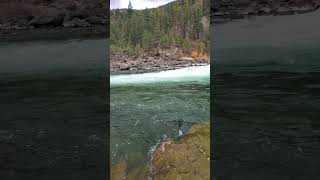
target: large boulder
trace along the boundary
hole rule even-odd
[[[175,180],[179,179],[186,180],[206,180],[210,179],[210,126],[207,124],[194,124],[189,132],[181,139],[175,142],[175,141],[168,139],[166,140],[157,148],[152,157],[151,164],[151,169],[150,176],[155,180]]]
[[[145,180],[149,179],[158,180],[210,180],[210,128],[209,124],[194,124],[191,128],[189,132],[178,141],[174,141],[170,139],[165,139],[155,150],[151,157],[150,164],[145,164],[129,168],[125,161],[120,161],[112,165],[111,170],[111,180]]]

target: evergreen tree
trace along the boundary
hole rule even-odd
[[[188,51],[192,49],[202,51],[207,50],[209,38],[209,31],[204,29],[202,18],[209,19],[209,6],[205,6],[211,1],[207,0],[179,0],[158,8],[139,10],[135,10],[134,11],[130,0],[128,5],[128,9],[116,10],[111,10],[110,15],[110,23],[111,27],[110,32],[110,39],[112,46],[111,50],[116,49],[127,49],[133,51],[140,49],[151,50],[154,48],[165,48],[173,46],[177,46]]]

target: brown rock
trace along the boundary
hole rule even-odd
[[[127,166],[127,165],[125,161],[121,161],[111,167],[111,179],[114,180],[125,180],[127,176],[126,174]]]
[[[210,180],[210,128],[208,124],[194,124],[188,134],[186,134],[183,138],[176,142],[174,142],[171,140],[165,140],[157,149],[154,153],[152,158],[151,165],[151,175],[154,180],[174,180],[178,179],[187,180]]]

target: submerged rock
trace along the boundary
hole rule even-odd
[[[121,161],[111,167],[111,179],[114,180],[122,180],[126,179],[127,175],[126,176],[127,165],[125,161]]]
[[[168,139],[166,140],[157,148],[152,157],[150,171],[150,176],[155,180],[175,180],[179,179],[184,180],[210,180],[210,128],[209,124],[194,124],[189,132],[182,138],[176,142]]]
[[[111,168],[111,180],[147,180],[148,178],[147,176],[148,168],[146,163],[144,166],[138,166],[132,169],[129,169],[126,162],[125,161],[121,161],[116,164],[114,164]]]

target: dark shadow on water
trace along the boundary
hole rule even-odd
[[[270,16],[236,21],[217,27],[212,27],[213,43],[211,50],[213,57],[211,96],[213,101],[212,106],[212,156],[213,177],[217,180],[316,180],[320,178],[319,168],[320,164],[320,77],[319,44],[320,34],[317,29],[320,25],[318,20],[320,11],[298,15],[276,17]]]
[[[64,180],[77,179],[81,180],[96,179],[106,179],[108,140],[107,136],[109,109],[107,93],[108,88],[106,49],[106,40],[97,41],[95,40],[89,41],[59,41],[11,43],[0,47],[1,60],[0,91],[0,170],[1,179],[59,179]]]

